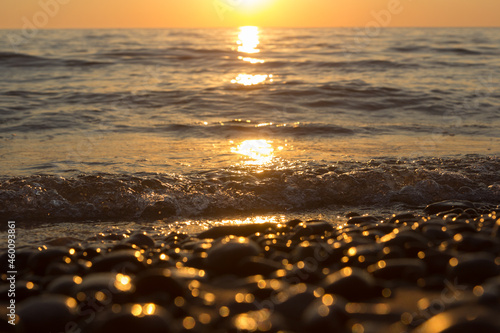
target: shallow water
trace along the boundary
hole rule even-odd
[[[9,218],[27,222],[74,221],[147,221],[159,219],[199,219],[232,215],[279,214],[370,205],[375,209],[420,207],[436,200],[455,199],[500,203],[499,119],[500,35],[498,29],[384,29],[378,36],[366,37],[357,29],[263,29],[250,27],[235,29],[95,30],[43,30],[27,43],[13,47],[8,40],[19,31],[0,30],[0,212]]]

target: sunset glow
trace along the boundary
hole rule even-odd
[[[379,0],[363,1],[341,0],[332,1],[320,0],[218,0],[202,1],[198,0],[138,2],[134,0],[111,0],[104,2],[96,0],[74,1],[3,0],[0,15],[0,28],[28,29],[65,28],[143,28],[186,27],[235,27],[245,25],[253,25],[263,27],[363,27],[377,24],[383,26],[415,26],[419,27],[434,26],[500,26],[500,1],[494,0],[460,1],[452,0],[422,0],[418,1],[396,0]]]

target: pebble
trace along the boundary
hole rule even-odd
[[[17,311],[20,319],[18,325],[20,332],[32,333],[33,332],[42,333],[63,332],[76,329],[78,326],[76,322],[77,316],[77,301],[73,298],[60,295],[44,295],[37,296],[20,303]]]
[[[107,333],[111,332],[130,333],[144,332],[153,333],[174,333],[179,332],[179,327],[176,326],[175,322],[167,310],[156,304],[151,303],[141,304],[138,303],[134,304],[129,304],[113,308],[102,313],[98,313],[97,318],[89,327],[86,333]]]
[[[479,254],[474,256],[466,255],[457,258],[455,257],[449,260],[448,269],[448,278],[453,281],[457,281],[457,283],[462,284],[478,285],[490,278],[497,276],[500,272],[500,266],[495,262],[495,258],[489,254]]]
[[[207,252],[207,267],[212,270],[222,273],[234,273],[237,268],[239,262],[246,257],[257,256],[261,251],[259,245],[250,239],[243,237],[227,236],[210,248]]]
[[[375,280],[366,270],[354,267],[345,267],[338,271],[329,275],[321,282],[321,286],[326,292],[341,296],[350,301],[359,301],[368,299],[379,296],[380,294]]]
[[[424,212],[431,215],[452,210],[456,208],[459,208],[463,210],[470,209],[474,209],[475,207],[473,203],[468,201],[440,201],[442,202],[438,202],[430,204],[425,207]]]
[[[113,252],[107,253],[100,256],[96,257],[92,260],[92,265],[90,269],[93,272],[101,272],[114,271],[121,272],[126,274],[131,273],[136,273],[144,268],[144,263],[143,265],[144,257],[139,250],[117,250]]]
[[[285,223],[268,223],[218,226],[194,235],[177,232],[162,234],[153,227],[143,228],[140,232],[111,230],[87,239],[57,239],[39,248],[22,248],[18,250],[19,268],[16,278],[16,312],[19,317],[15,332],[81,332],[86,333],[127,332],[291,332],[499,332],[498,312],[500,308],[500,223],[496,216],[498,207],[453,200],[428,205],[423,212],[410,212],[382,217],[350,213],[338,223],[321,220],[292,220]],[[168,202],[151,205],[143,213],[162,218],[175,213]],[[3,273],[0,300],[5,305],[10,284]],[[4,317],[0,323],[0,331],[12,331]],[[6,253],[0,253],[0,258],[7,259]]]
[[[387,280],[394,282],[400,282],[397,280],[401,280],[411,282],[415,282],[419,279],[425,277],[426,273],[426,265],[421,259],[401,258],[396,259],[390,259],[379,261],[379,262],[368,267],[368,270],[375,278]]]

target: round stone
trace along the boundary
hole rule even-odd
[[[329,275],[322,281],[321,285],[326,293],[330,293],[339,295],[350,301],[360,301],[367,300],[374,297],[380,296],[379,290],[373,277],[364,270],[360,268],[352,267],[346,267],[338,271]]]
[[[19,326],[21,332],[35,332],[40,333],[63,332],[77,328],[76,319],[76,309],[77,303],[75,299],[59,295],[43,295],[26,300],[19,305],[18,314],[20,319]]]
[[[257,243],[247,238],[243,237],[227,236],[217,243],[207,251],[207,267],[220,273],[224,273],[234,272],[240,261],[244,258],[252,256],[257,256],[261,251]]]

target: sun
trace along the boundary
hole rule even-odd
[[[270,0],[233,0],[234,2],[238,2],[241,9],[249,10],[253,10],[262,9],[263,6],[269,4]]]

